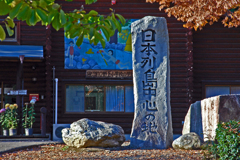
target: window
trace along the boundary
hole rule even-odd
[[[85,95],[84,93],[85,99],[85,111],[104,111],[104,86],[90,85],[85,85]]]
[[[1,25],[3,28],[6,34],[6,36],[5,40],[2,41],[1,44],[20,44],[20,22],[15,22],[15,28],[12,30],[14,30],[14,34],[11,36],[8,35],[6,27],[2,22]]]
[[[219,95],[234,94],[240,94],[240,86],[232,86],[228,85],[224,86],[216,86],[212,85],[214,86],[206,86],[206,94],[205,92],[206,98],[207,98]]]
[[[133,86],[123,85],[74,85],[70,84],[72,85],[66,85],[66,112],[70,113],[73,112],[134,112],[134,105]]]
[[[6,38],[5,38],[4,42],[16,42],[17,40],[17,27],[15,26],[16,27],[12,30],[14,30],[14,34],[11,36],[10,37],[8,33],[5,25],[2,25],[3,28],[6,34]]]

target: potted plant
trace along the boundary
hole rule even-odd
[[[9,136],[9,124],[7,119],[9,110],[8,108],[4,109],[6,108],[2,108],[0,111],[1,115],[0,116],[0,121],[3,132],[3,136]]]
[[[10,110],[7,117],[6,116],[10,130],[9,128],[9,134],[10,136],[17,135],[17,128],[19,119],[16,117],[18,117],[17,108],[18,110],[18,105],[16,104],[7,104],[6,103],[5,108],[9,108]]]
[[[23,117],[22,122],[23,120],[23,126],[25,129],[25,135],[28,136],[33,134],[33,128],[32,130],[33,124],[35,121],[35,117],[34,106],[36,101],[35,100],[31,100],[30,103],[32,105],[29,105],[29,103],[25,103],[25,106],[23,110]]]

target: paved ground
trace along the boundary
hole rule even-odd
[[[31,146],[47,145],[45,144],[59,143],[59,142],[47,140],[38,140],[34,141],[24,140],[23,141],[19,140],[14,141],[10,140],[12,141],[4,140],[6,141],[1,140],[0,143],[0,155],[7,152],[10,152],[22,149],[28,148],[29,146],[33,147]]]
[[[7,140],[1,139],[0,142],[0,155],[4,153],[11,152],[23,149],[27,149],[25,148],[36,146],[49,144],[58,143],[62,143],[64,142],[60,142],[48,140],[44,139],[44,140],[35,139],[27,140],[20,140],[22,139],[16,140]],[[127,141],[130,137],[130,135],[125,135]],[[174,135],[173,138],[175,139],[181,135]]]

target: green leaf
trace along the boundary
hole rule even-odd
[[[85,0],[85,4],[89,4],[87,5],[94,3],[98,1],[96,0]]]
[[[23,21],[27,19],[28,14],[26,13],[28,13],[30,8],[28,6],[24,5],[21,9],[17,16],[17,20],[18,19]]]
[[[50,12],[50,13],[48,17],[48,23],[50,24],[54,19],[54,17],[56,17],[58,13],[59,12],[54,11]],[[59,19],[59,18],[58,17],[58,19]]]
[[[79,31],[77,27],[76,26],[72,26],[67,33],[69,36],[69,38],[73,38],[78,35],[79,35]],[[76,34],[76,32],[77,32],[77,33]]]
[[[6,0],[7,4],[9,4],[13,2],[13,0]]]
[[[32,1],[32,4],[30,4],[34,7],[32,8],[37,8],[37,2],[36,1]]]
[[[9,15],[11,19],[15,18],[19,12],[21,7],[23,6],[23,2],[21,2],[15,6],[10,12]]]
[[[61,7],[59,4],[55,3],[52,5],[52,9],[57,10]]]
[[[0,24],[0,40],[2,41],[6,38],[6,34],[2,26]]]
[[[9,27],[14,28],[15,27],[15,23],[14,23],[13,19],[12,19],[9,17],[7,17],[6,20],[9,26]]]
[[[56,13],[56,14],[52,22],[52,26],[58,31],[61,27],[60,21],[59,18],[59,13]]]
[[[6,1],[0,1],[0,15],[7,15],[9,13],[10,9],[9,5],[4,2]]]
[[[67,33],[69,37],[70,38],[74,38],[80,34],[80,31],[81,33],[83,28],[78,25],[73,25],[69,30]]]
[[[73,24],[71,22],[67,22],[64,27],[65,32],[69,30],[71,29],[69,28],[71,28]]]
[[[98,12],[94,10],[91,10],[89,13],[90,16],[97,16],[98,14]]]
[[[92,26],[90,29],[89,35],[89,39],[93,39],[92,38],[94,35],[94,28]]]
[[[63,10],[61,8],[60,12],[60,16],[59,14],[60,18],[59,16],[60,22],[62,25],[66,24],[67,21],[66,16]]]
[[[6,22],[5,25],[9,36],[12,36],[14,33],[15,32],[11,29],[10,28]]]
[[[40,0],[39,2],[39,6],[43,8],[44,8],[48,5],[45,0]]]
[[[124,17],[119,14],[115,14],[119,19],[123,26],[124,24],[125,26],[126,21]]]
[[[113,21],[115,25],[118,30],[118,32],[121,32],[121,25],[119,21],[115,19],[114,21],[113,19]]]
[[[109,29],[107,27],[103,26],[99,26],[103,32],[105,37],[107,38],[107,42],[108,41],[110,40]]]
[[[104,21],[108,22],[109,26],[114,30],[116,30],[116,28],[115,23],[110,19],[108,19]]]
[[[31,13],[29,21],[30,25],[34,26],[37,22],[37,19],[35,10],[31,10]]]
[[[103,48],[105,48],[106,43],[103,37],[100,33],[96,32],[95,31],[95,35],[98,42],[99,40]]]
[[[48,22],[48,18],[47,14],[43,11],[41,9],[37,8],[36,10],[37,14],[45,24],[46,23]]]
[[[84,36],[85,35],[81,34],[80,35],[77,40],[76,43],[77,46],[80,46],[82,44]]]
[[[53,5],[55,0],[44,0],[47,4],[48,5]]]

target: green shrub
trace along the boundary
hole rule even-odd
[[[211,145],[209,145],[208,150],[215,158],[217,157],[221,159],[222,160],[227,160],[225,159],[232,160],[240,160],[240,121],[231,121],[227,122],[223,122],[218,124],[218,128],[216,130],[216,136],[215,140],[217,140]]]

